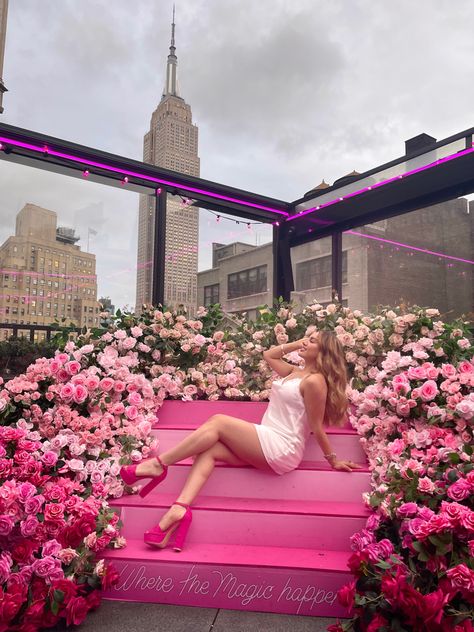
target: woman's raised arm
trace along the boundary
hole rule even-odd
[[[291,343],[286,343],[282,345],[276,345],[264,351],[263,356],[272,369],[280,375],[280,376],[285,377],[291,374],[295,367],[294,365],[283,360],[283,356],[302,347],[302,339]]]

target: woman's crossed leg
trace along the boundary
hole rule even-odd
[[[203,424],[174,447],[159,456],[164,465],[171,465],[189,457],[195,456],[193,465],[183,488],[177,500],[189,505],[195,498],[211,474],[214,469],[216,461],[222,461],[234,466],[251,465],[264,471],[273,472],[263,453],[254,424],[228,415],[216,414],[211,417]],[[173,505],[160,521],[160,528],[165,529],[184,514],[184,508],[178,505]],[[156,459],[150,459],[142,464],[136,474],[144,474],[159,475],[162,471],[161,466]]]

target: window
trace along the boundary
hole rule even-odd
[[[235,298],[260,293],[267,291],[267,265],[263,265],[258,267],[242,271],[228,275],[228,292],[227,298]]]
[[[332,286],[332,255],[325,256],[310,260],[297,264],[296,269],[296,290],[302,290],[313,289]],[[342,282],[347,284],[347,251],[343,251],[342,256]]]
[[[205,286],[204,289],[204,305],[205,307],[219,302],[219,284],[213,284],[215,285]]]

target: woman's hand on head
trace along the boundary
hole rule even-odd
[[[356,469],[359,469],[363,466],[352,461],[338,460],[332,464],[332,468],[336,470],[344,471],[348,471],[350,472]]]

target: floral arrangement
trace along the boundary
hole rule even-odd
[[[391,454],[377,463],[377,449],[370,440],[400,423],[406,393],[395,389],[391,401],[385,389],[379,402],[376,394],[383,378],[387,381],[408,366],[398,351],[412,351],[412,356],[434,367],[449,360],[459,378],[460,390],[444,394],[453,436],[462,436],[450,449],[448,477],[471,481],[465,456],[469,454],[467,437],[471,399],[467,396],[466,367],[473,352],[464,322],[448,325],[435,318],[438,310],[385,308],[377,315],[366,315],[334,304],[324,308],[316,302],[295,315],[291,306],[280,302],[274,308],[262,307],[255,322],[238,319],[236,331],[223,331],[220,326],[223,315],[218,306],[199,309],[196,318],[187,318],[185,314],[145,307],[139,316],[118,311],[107,331],[89,330],[75,341],[66,341],[52,358],[39,358],[22,374],[0,385],[0,610],[0,630],[32,631],[54,625],[60,618],[77,625],[100,600],[100,588],[111,586],[116,579],[115,571],[98,557],[106,547],[121,547],[127,543],[119,534],[120,521],[108,504],[108,499],[129,492],[118,475],[121,464],[149,457],[158,446],[150,432],[165,398],[267,401],[274,375],[262,358],[262,351],[270,346],[301,338],[317,329],[333,329],[343,345],[352,377],[352,392],[363,432],[377,487],[371,500],[379,515],[366,529],[374,537],[369,544],[383,548],[383,540],[392,541],[392,556],[399,561],[387,521],[403,517],[398,515],[407,478],[388,470]],[[412,545],[415,551],[419,540],[425,548],[416,553],[430,556],[432,543],[415,536]],[[438,400],[428,408],[436,420],[445,404]],[[407,433],[414,428],[420,434],[412,409],[412,417],[405,419]],[[376,419],[376,409],[367,405],[372,399],[374,406],[386,406],[387,414]],[[465,564],[465,539],[458,546],[459,564]],[[417,415],[422,409],[427,387],[417,397]],[[388,493],[393,480],[400,480],[400,488]],[[301,360],[296,352],[287,358],[297,365]],[[405,519],[420,520],[426,514],[416,514]],[[453,452],[459,455],[459,463],[453,462]],[[467,508],[468,500],[455,500]],[[416,575],[419,567],[407,568]],[[381,370],[383,361],[392,363]],[[419,458],[413,451],[408,459]]]
[[[376,510],[369,518],[365,529],[350,538],[354,552],[348,564],[356,579],[339,592],[340,602],[356,614],[351,620],[331,626],[329,630],[340,632],[352,630],[373,632],[377,630],[460,631],[473,630],[474,608],[474,471],[473,446],[474,424],[474,358],[467,340],[458,329],[457,346],[471,356],[456,363],[442,362],[438,365],[426,360],[431,338],[404,345],[403,351],[411,353],[389,352],[374,377],[375,383],[361,392],[353,392],[351,398],[357,409],[350,419],[360,435],[372,471],[373,491],[365,496],[368,504]]]

